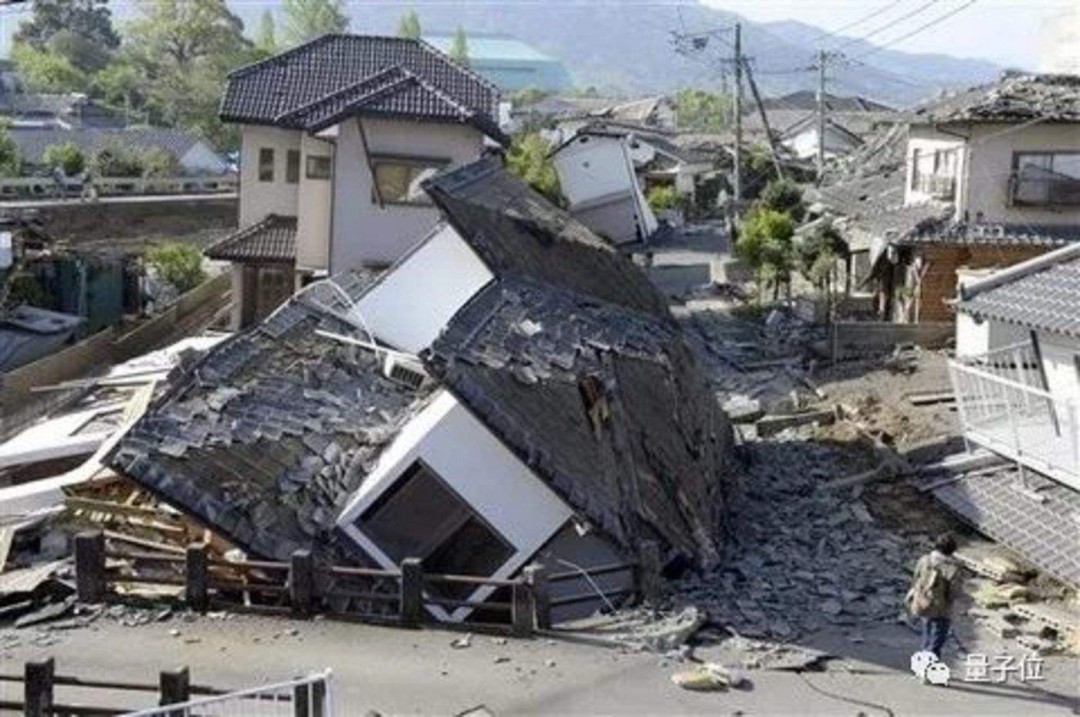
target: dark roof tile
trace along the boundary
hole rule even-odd
[[[246,262],[293,263],[296,257],[296,238],[297,222],[296,218],[271,214],[261,221],[232,233],[209,247],[203,253],[211,259],[226,261]]]

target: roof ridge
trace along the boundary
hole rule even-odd
[[[338,96],[344,95],[365,84],[376,80],[395,71],[409,75],[413,74],[399,65],[390,65],[382,69],[344,87],[334,90],[299,107],[281,113],[274,117],[274,122],[284,121],[295,116],[300,115]]]

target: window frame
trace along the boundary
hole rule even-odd
[[[434,168],[437,172],[441,172],[452,163],[452,159],[443,157],[385,154],[371,154],[369,158],[372,177],[372,202],[378,204],[397,206],[421,208],[432,208],[433,203],[426,193],[421,193],[419,201],[405,201],[386,198],[378,184],[379,179],[378,170],[381,165],[397,165],[415,168],[428,169]]]
[[[274,147],[260,147],[258,152],[257,173],[257,178],[260,183],[273,183],[275,180],[276,159]]]
[[[333,159],[331,155],[327,154],[318,154],[308,153],[304,159],[304,178],[311,180],[324,181],[332,178],[333,174]],[[321,160],[326,160],[326,170],[325,175],[317,172],[313,172],[313,168],[316,166],[313,162],[317,163]]]
[[[298,149],[286,149],[286,158],[285,181],[288,184],[298,184],[300,181],[301,151]]]
[[[1049,158],[1049,166],[1045,169],[1049,173],[1054,173],[1054,161],[1056,157],[1061,156],[1080,157],[1080,150],[1070,149],[1061,150],[1017,150],[1012,152],[1009,199],[1013,205],[1023,207],[1080,207],[1080,176],[1070,179],[1077,184],[1076,201],[1054,201],[1053,184],[1054,180],[1051,176],[1044,180],[1028,179],[1027,182],[1046,182],[1045,196],[1046,200],[1037,200],[1023,199],[1019,197],[1020,188],[1024,181],[1021,176],[1021,162],[1024,157],[1044,157]],[[1059,182],[1068,181],[1059,178]]]

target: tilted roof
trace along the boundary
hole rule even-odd
[[[240,229],[225,237],[204,250],[204,254],[211,259],[226,261],[247,262],[293,263],[296,257],[296,242],[297,218],[271,214],[258,223]]]
[[[306,548],[325,556],[341,551],[333,527],[341,508],[403,424],[429,401],[433,389],[412,390],[384,377],[374,353],[315,333],[320,329],[366,340],[368,336],[336,316],[337,294],[316,287],[294,298],[256,327],[225,340],[192,366],[170,376],[168,389],[124,437],[109,459],[112,466],[255,556],[287,560],[295,549]],[[348,275],[338,282],[352,298],[360,296],[373,279],[366,271]]]
[[[1076,337],[1080,337],[1080,276],[1080,245],[1074,244],[1049,254],[1045,254],[963,287],[956,310],[973,316]]]
[[[660,536],[673,550],[708,563],[716,560],[717,541],[724,528],[717,517],[727,502],[733,449],[730,429],[676,325],[657,317],[521,277],[507,277],[491,283],[454,317],[425,357],[428,366],[498,437],[573,507],[631,551],[644,539]],[[605,416],[592,423],[584,396],[586,381],[593,381],[606,396]]]
[[[1018,123],[1036,120],[1051,122],[1080,122],[1080,75],[1030,74],[1009,74],[996,83],[976,87],[926,103],[906,113],[903,119],[915,123],[988,122]]]
[[[497,276],[526,276],[606,301],[658,316],[669,316],[666,302],[641,271],[604,241],[567,213],[552,204],[502,168],[496,158],[489,158],[437,176],[424,185],[426,190],[449,222]]]
[[[500,142],[507,140],[497,126],[499,90],[478,75],[454,63],[450,58],[423,41],[405,38],[358,35],[329,34],[230,74],[221,107],[223,121],[271,125],[317,131],[351,114],[470,124]]]
[[[8,130],[8,134],[15,142],[23,159],[32,164],[42,164],[45,150],[52,145],[72,143],[89,153],[114,144],[130,148],[162,148],[180,160],[193,146],[206,142],[195,135],[180,129],[159,127],[131,128],[106,128],[86,127],[69,129],[57,128],[35,128],[15,127]],[[221,162],[223,170],[226,163],[222,158]]]

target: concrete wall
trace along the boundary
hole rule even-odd
[[[241,130],[240,194],[239,226],[243,227],[256,223],[271,213],[287,216],[296,216],[298,212],[299,185],[286,182],[287,149],[300,150],[302,132],[255,125],[242,125]],[[274,176],[272,182],[262,182],[258,180],[259,154],[262,148],[274,149]],[[303,176],[303,162],[301,162],[301,176]]]
[[[207,230],[219,230],[223,233],[236,227],[237,215],[237,199],[229,196],[179,200],[164,196],[154,199],[148,198],[144,201],[121,201],[76,202],[33,210],[33,216],[41,222],[46,233],[75,247],[89,241],[112,240],[139,240],[139,244],[149,236],[186,238]]]
[[[1013,153],[1028,151],[1080,151],[1080,125],[1074,124],[1054,125],[1040,124],[1005,134],[1000,134],[1010,126],[998,125],[977,125],[971,128],[972,141],[967,149],[969,190],[960,194],[960,213],[967,211],[972,221],[978,221],[981,213],[983,221],[992,222],[1068,225],[1080,224],[1080,206],[1052,207],[1009,206],[1010,177],[1013,167]]]
[[[350,119],[339,126],[337,141],[336,164],[333,192],[333,213],[329,271],[335,273],[360,265],[376,265],[392,263],[423,238],[438,221],[439,214],[433,206],[386,205],[380,208],[373,197],[371,169],[366,159],[358,119]],[[447,160],[449,169],[471,162],[479,157],[483,147],[483,135],[471,127],[460,125],[363,119],[363,128],[370,154]]]
[[[329,156],[333,165],[335,158],[335,146],[330,142],[305,134],[301,143],[300,180],[298,194],[299,210],[297,228],[297,270],[327,270],[329,263],[329,242],[331,226],[333,183],[333,170],[329,179],[309,178],[306,171],[308,158],[314,156]]]
[[[375,544],[356,528],[354,521],[417,460],[422,460],[514,547],[515,552],[491,577],[509,578],[554,535],[572,516],[572,510],[481,423],[448,392],[440,392],[430,404],[407,424],[380,457],[377,468],[367,477],[337,521],[338,526],[383,567],[393,569],[397,567]],[[429,610],[441,619],[461,620],[469,614],[469,608],[460,608],[448,614],[433,605]],[[481,587],[468,597],[469,601],[486,599],[495,588]]]
[[[463,239],[449,225],[441,225],[425,243],[406,256],[375,286],[361,298],[356,308],[365,325],[383,342],[397,349],[415,354],[430,346],[449,320],[469,299],[492,279],[493,275]]]
[[[889,322],[834,322],[829,329],[829,349],[833,360],[840,360],[880,354],[892,351],[897,344],[911,343],[927,348],[939,348],[947,345],[954,337],[954,323],[942,323],[901,324]]]

